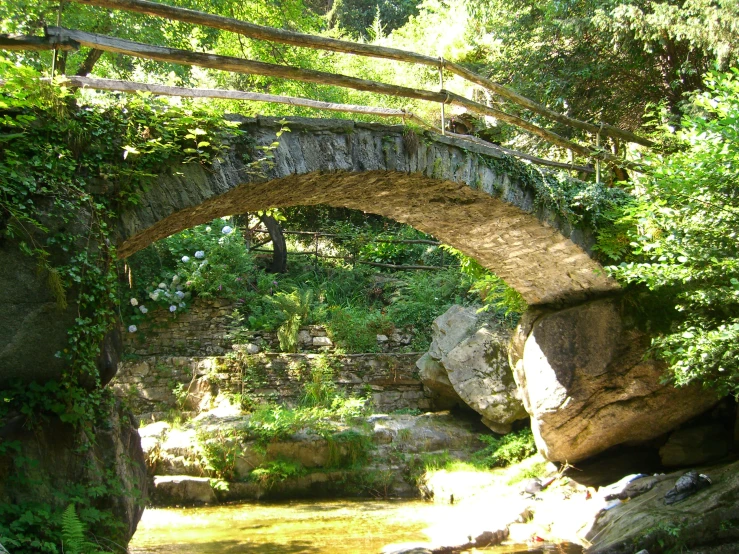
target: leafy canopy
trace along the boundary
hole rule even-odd
[[[650,173],[636,184],[637,200],[628,207],[619,223],[628,225],[633,261],[610,268],[611,273],[624,282],[642,285],[661,298],[662,308],[671,321],[669,328],[652,343],[654,352],[669,362],[675,383],[681,385],[696,381],[715,385],[720,392],[739,395],[739,199],[739,71],[724,74],[712,73],[705,81],[706,91],[693,96],[689,113],[682,119],[682,128],[669,137],[678,150],[670,155],[650,157]]]

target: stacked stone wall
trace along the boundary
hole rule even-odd
[[[346,355],[322,354],[240,353],[225,357],[154,356],[123,362],[112,386],[117,393],[125,398],[136,414],[162,414],[175,410],[184,412],[203,408],[218,395],[225,393],[248,406],[268,402],[275,402],[289,406],[297,406],[304,393],[305,384],[311,381],[313,372],[318,367],[331,367],[335,386],[344,393],[368,397],[375,412],[390,412],[402,409],[428,410],[433,406],[418,377],[415,361],[420,357],[418,353],[396,354],[356,354]]]
[[[276,333],[263,331],[242,335],[235,342],[230,333],[229,324],[234,305],[222,300],[198,300],[186,311],[173,314],[163,311],[152,312],[146,322],[140,324],[137,332],[125,334],[125,357],[112,384],[117,393],[125,397],[136,414],[159,414],[200,409],[219,394],[225,393],[246,405],[272,401],[295,406],[304,394],[304,387],[317,367],[330,367],[336,387],[345,393],[366,396],[376,412],[389,412],[401,409],[430,410],[431,402],[420,381],[415,363],[421,354],[407,351],[412,341],[411,334],[400,332],[377,336],[377,353],[359,354],[338,353],[325,328],[318,326],[303,327],[299,334],[299,352],[294,354],[280,353]]]
[[[233,351],[263,352],[279,352],[280,348],[276,333],[268,331],[256,331],[240,334],[238,339],[231,337],[231,316],[237,306],[228,301],[217,299],[213,300],[196,300],[187,310],[173,313],[163,310],[152,311],[133,334],[123,328],[125,353],[130,356],[179,356],[194,357],[221,356]],[[333,352],[335,347],[324,327],[314,325],[301,328],[298,339],[300,352]],[[389,335],[377,335],[377,350],[386,353],[408,351],[413,337],[409,332],[395,331]]]

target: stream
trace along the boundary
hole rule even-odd
[[[454,506],[437,505],[421,501],[393,500],[326,500],[318,501],[258,502],[193,508],[147,509],[129,546],[131,554],[214,554],[219,553],[282,554],[377,554],[388,544],[414,542],[426,542],[430,539],[423,529],[454,525]],[[580,547],[562,545],[529,549],[525,544],[493,547],[477,551],[500,553],[527,552],[552,552],[572,554],[581,552]]]

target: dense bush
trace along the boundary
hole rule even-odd
[[[653,341],[653,353],[669,362],[674,382],[681,385],[696,381],[715,385],[721,393],[739,394],[739,244],[737,237],[739,220],[739,72],[724,75],[712,74],[706,81],[706,92],[695,95],[680,129],[665,128],[665,137],[673,151],[670,155],[654,155],[647,158],[648,172],[634,184],[635,201],[624,210],[619,224],[626,229],[629,246],[627,261],[609,269],[621,281],[649,289],[649,298],[642,296],[640,302],[649,302],[668,323],[656,328],[661,333]],[[653,314],[646,314],[651,321],[656,319]]]

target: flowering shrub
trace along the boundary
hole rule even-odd
[[[225,219],[216,219],[208,225],[200,225],[167,238],[134,255],[130,261],[135,280],[142,283],[136,290],[137,295],[129,299],[132,309],[126,318],[127,322],[136,323],[142,320],[151,307],[157,307],[175,314],[187,308],[193,296],[208,297],[217,296],[242,301],[257,289],[249,284],[256,280],[256,270],[252,257],[247,250],[241,234],[235,227],[225,224]],[[150,305],[143,304],[144,300]]]

